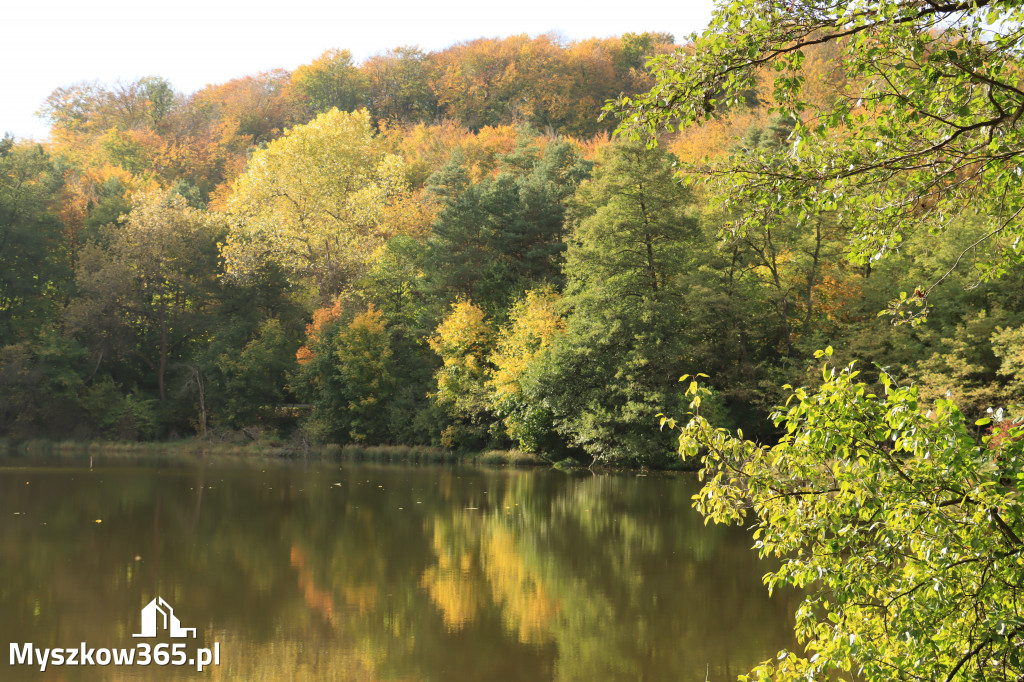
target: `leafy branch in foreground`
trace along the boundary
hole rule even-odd
[[[851,229],[850,257],[862,264],[899,250],[909,234],[924,229],[939,231],[955,227],[967,215],[978,214],[987,226],[983,239],[964,250],[955,265],[975,264],[982,279],[998,276],[1024,255],[1021,183],[1024,148],[1024,72],[1020,63],[1024,40],[1024,4],[1020,0],[961,2],[889,0],[873,3],[836,3],[820,0],[734,0],[717,8],[710,26],[687,47],[648,61],[656,84],[644,96],[624,97],[605,109],[621,117],[620,132],[653,140],[658,131],[705,123],[754,101],[795,124],[786,146],[767,153],[742,150],[729,159],[690,166],[684,170],[723,185],[718,198],[727,208],[743,209],[728,228],[737,233],[806,221],[809,216],[832,214]],[[824,93],[804,70],[805,59],[816,50],[828,50],[831,91]],[[921,304],[933,287],[947,276],[937,272],[932,286],[920,286],[904,304]]]
[[[980,446],[954,403],[939,400],[927,413],[918,402],[917,389],[897,386],[885,372],[880,375],[885,395],[874,395],[851,365],[841,370],[825,367],[823,385],[815,392],[793,388],[789,400],[772,417],[785,434],[775,446],[765,447],[711,426],[698,412],[704,390],[695,379],[688,382],[693,417],[680,427],[679,452],[684,458],[701,458],[704,487],[693,499],[708,522],[739,522],[750,518],[758,552],[783,560],[779,569],[764,576],[769,590],[789,584],[807,592],[796,616],[796,632],[807,653],[783,652],[742,679],[767,680],[845,679],[870,680],[1019,680],[1024,672],[1024,507],[1024,426],[1001,424],[998,438],[982,437]],[[662,424],[675,428],[676,422],[665,417]]]

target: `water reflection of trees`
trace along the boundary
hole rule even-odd
[[[290,679],[300,669],[304,679],[472,680],[487,679],[630,680],[731,679],[788,642],[788,613],[796,603],[787,595],[766,599],[748,540],[733,529],[706,527],[688,507],[693,487],[681,480],[619,476],[567,477],[549,473],[369,467],[336,470],[208,471],[131,469],[0,474],[0,567],[7,581],[0,590],[0,630],[11,640],[58,646],[83,641],[99,646],[131,646],[140,607],[156,593],[176,605],[185,625],[199,627],[202,639],[222,641],[225,664],[202,675],[205,679]]]

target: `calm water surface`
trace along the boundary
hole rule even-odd
[[[797,596],[785,592],[768,599],[760,579],[768,567],[750,550],[751,540],[741,529],[706,526],[689,505],[697,481],[686,476],[568,475],[559,472],[335,464],[306,467],[277,465],[224,468],[189,466],[4,467],[0,469],[0,639],[5,648],[0,680],[329,680],[476,681],[729,680],[793,643],[789,634]],[[8,664],[9,642],[30,642],[39,647],[132,647],[149,640],[131,638],[141,631],[140,609],[156,596],[165,598],[184,627],[197,627],[198,638],[187,640],[189,649],[220,644],[221,664],[198,674],[193,667],[51,667],[46,672]]]

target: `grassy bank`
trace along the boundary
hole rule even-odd
[[[480,452],[466,452],[426,446],[358,446],[354,445],[340,446],[332,444],[321,447],[319,451],[322,458],[330,460],[347,461],[393,462],[450,464],[463,463],[492,466],[525,466],[548,465],[540,456],[515,450],[491,450]]]
[[[480,452],[465,452],[426,446],[341,446],[334,444],[315,446],[292,443],[255,441],[246,444],[214,442],[197,438],[170,442],[53,441],[42,439],[15,441],[0,438],[0,458],[29,461],[75,460],[87,457],[108,460],[127,459],[211,460],[228,462],[234,461],[278,459],[283,460],[437,464],[468,464],[490,466],[536,466],[549,464],[538,456],[516,450],[491,450]]]

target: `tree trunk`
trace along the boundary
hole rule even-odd
[[[161,327],[160,358],[158,369],[158,384],[160,400],[165,402],[167,398],[165,380],[168,352],[168,335],[165,305],[162,301],[160,309],[160,323]]]

